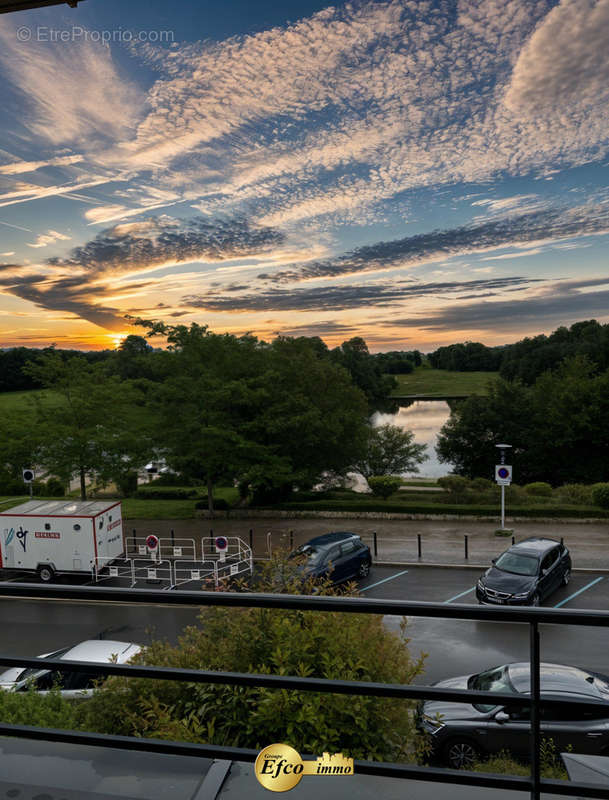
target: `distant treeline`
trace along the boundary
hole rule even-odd
[[[52,348],[39,349],[22,347],[0,350],[0,392],[15,391],[21,391],[40,388],[41,384],[36,379],[24,372],[23,367],[29,364],[38,362],[45,353],[53,352],[59,354],[64,361],[77,355],[83,357],[91,364],[98,363],[105,360],[111,356],[113,351],[109,350],[84,352],[76,350],[64,350]]]
[[[89,364],[107,363],[111,372],[124,380],[145,379],[155,381],[162,380],[167,352],[160,349],[154,351],[144,337],[130,334],[117,350],[90,351],[64,350],[51,347],[42,349],[22,347],[0,350],[0,392],[19,391],[41,388],[40,383],[26,366],[38,363],[46,354],[55,353],[65,362],[76,356],[84,357]],[[326,359],[346,369],[350,375],[353,384],[363,392],[371,406],[384,403],[397,384],[391,375],[409,373],[423,361],[420,351],[398,351],[371,355],[364,340],[360,337],[355,337],[332,349],[328,348],[320,337],[299,337],[295,341],[312,349],[319,358]]]
[[[567,358],[580,355],[585,356],[602,371],[609,368],[609,324],[603,325],[594,320],[576,322],[570,327],[560,327],[548,336],[542,334],[534,337],[527,337],[513,344],[490,347],[478,342],[467,342],[441,347],[427,356],[433,368],[460,371],[498,371],[502,378],[509,380],[518,379],[531,386],[539,376],[548,370],[555,368]]]

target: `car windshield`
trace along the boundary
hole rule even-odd
[[[495,565],[498,569],[515,574],[529,576],[533,576],[537,574],[538,570],[538,560],[533,556],[528,556],[521,554],[507,551],[498,558]]]
[[[474,676],[470,679],[468,688],[479,691],[492,692],[504,692],[515,693],[515,689],[509,679],[508,670],[506,666],[491,669]],[[474,704],[474,708],[482,712],[489,712],[498,705],[496,704]]]
[[[40,675],[44,671],[40,667],[36,668],[26,668],[19,674],[15,680],[15,683],[20,683]],[[44,658],[49,659],[59,658],[69,651],[70,648],[65,648],[43,656]]]

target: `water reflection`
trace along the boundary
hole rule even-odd
[[[450,409],[447,401],[415,401],[407,405],[400,406],[395,413],[380,411],[375,412],[371,419],[373,427],[385,424],[391,424],[415,432],[415,442],[428,445],[427,451],[428,459],[421,465],[419,476],[436,478],[448,474],[451,470],[451,464],[441,464],[438,460],[435,452],[436,438],[441,428],[450,417]]]

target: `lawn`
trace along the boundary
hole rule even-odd
[[[397,397],[413,395],[422,395],[432,397],[450,397],[486,393],[487,384],[499,375],[495,372],[461,372],[435,369],[428,367],[422,366],[417,368],[410,374],[395,376],[399,384],[392,394]]]
[[[0,413],[6,413],[19,410],[26,410],[32,406],[35,397],[41,397],[45,396],[51,399],[53,392],[49,390],[42,389],[38,390],[32,390],[13,392],[4,392],[0,393]]]

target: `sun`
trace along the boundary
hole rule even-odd
[[[123,333],[116,333],[114,334],[109,334],[108,337],[112,343],[113,349],[118,349],[127,336],[129,334]]]

